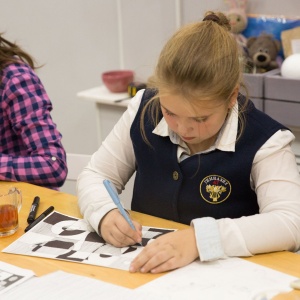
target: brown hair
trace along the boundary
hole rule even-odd
[[[5,67],[7,65],[12,63],[16,63],[20,62],[20,60],[28,64],[32,69],[36,68],[34,60],[29,54],[24,51],[15,43],[13,43],[3,38],[2,34],[0,34],[0,67],[1,69]]]
[[[159,98],[162,94],[167,93],[181,95],[188,101],[211,101],[215,100],[219,103],[228,102],[236,87],[242,86],[246,88],[242,82],[242,62],[240,58],[240,51],[236,41],[230,32],[230,26],[229,21],[223,13],[215,13],[210,11],[205,14],[203,21],[186,25],[177,31],[166,44],[162,50],[159,57],[154,74],[150,77],[148,86],[157,89],[158,92],[155,97],[148,102],[142,113],[140,126],[143,138],[147,142],[144,127],[144,118],[146,110],[150,109],[151,118],[155,125],[159,123],[158,114],[160,111]]]

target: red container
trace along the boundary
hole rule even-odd
[[[133,81],[134,77],[134,72],[130,70],[116,70],[114,71],[109,71],[102,73],[102,80],[104,84],[108,89],[109,91],[114,93],[125,92],[128,90],[128,85]]]

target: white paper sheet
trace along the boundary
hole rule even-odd
[[[0,294],[1,294],[17,286],[27,280],[33,277],[35,274],[33,271],[17,267],[13,265],[5,263],[0,261]],[[2,300],[2,295],[1,298]]]
[[[246,300],[261,299],[268,300],[263,294],[270,291],[275,295],[281,292],[287,292],[291,290],[290,284],[295,278],[295,277],[276,271],[266,267],[237,258],[231,258],[229,259],[206,263],[196,262],[167,274],[144,285],[134,290],[134,299],[153,300],[180,300],[184,299],[189,300],[195,299],[216,300]],[[254,298],[258,295],[262,295],[262,298]],[[129,300],[130,298],[123,299]]]
[[[131,290],[126,288],[111,284],[98,280],[61,271],[57,271],[41,277],[31,279],[9,291],[1,295],[1,300],[18,300],[16,299],[28,300],[95,300],[107,299],[112,300],[120,300],[124,297],[129,297],[126,293],[131,293]]]
[[[237,258],[231,258],[229,259],[206,263],[195,262],[187,266],[166,274],[134,290],[103,282],[103,281],[59,271],[37,278],[32,278],[1,295],[1,300],[13,300],[17,299],[28,300],[51,300],[55,299],[68,300],[80,300],[84,299],[95,300],[103,299],[116,300],[131,300],[135,299],[152,300],[180,300],[184,299],[193,300],[203,299],[208,300],[265,300],[270,299],[265,295],[275,295],[281,292],[287,292],[291,290],[290,283],[295,280],[295,277]]]

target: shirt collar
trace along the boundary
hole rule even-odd
[[[202,152],[208,152],[217,149],[223,151],[235,152],[235,145],[238,129],[238,101],[234,106],[231,110],[226,120],[219,133],[216,141],[214,145],[205,151]],[[163,117],[159,123],[153,131],[154,134],[165,137],[169,136],[171,141],[175,144],[178,144],[185,152],[189,153],[188,147],[179,137],[176,133],[169,129],[168,125]]]

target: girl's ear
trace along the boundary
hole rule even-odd
[[[233,92],[230,97],[229,105],[229,109],[230,109],[236,104],[239,91],[239,87],[237,85],[234,90],[233,91]]]

